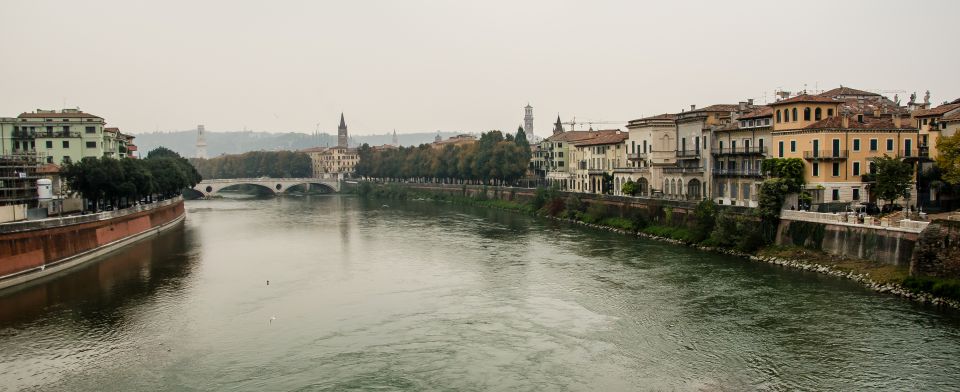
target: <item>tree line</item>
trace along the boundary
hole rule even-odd
[[[203,179],[188,161],[175,152],[160,146],[149,152],[145,159],[122,158],[124,159],[86,157],[76,162],[66,164],[60,175],[71,191],[76,192],[93,203],[95,210],[102,204],[121,208],[127,206],[133,202],[145,199],[166,198],[178,195],[185,188],[191,188]]]
[[[505,134],[496,130],[483,133],[476,143],[459,145],[447,145],[439,149],[435,148],[429,144],[424,144],[414,147],[402,147],[395,149],[374,149],[365,143],[358,150],[359,161],[355,168],[356,174],[363,177],[387,179],[420,179],[473,181],[487,183],[494,182],[511,183],[524,176],[528,167],[531,156],[530,145],[521,126],[515,135]]]
[[[225,155],[208,159],[193,158],[190,161],[202,176],[209,179],[255,178],[260,177],[287,178],[303,178],[312,176],[312,163],[308,154],[300,152],[286,151],[255,151],[241,154]]]

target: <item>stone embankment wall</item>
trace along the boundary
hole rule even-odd
[[[146,231],[174,220],[184,214],[183,200],[178,198],[148,205],[143,205],[119,211],[63,218],[58,218],[12,223],[0,225],[0,277],[8,276],[57,262],[64,259]]]
[[[658,198],[617,196],[572,192],[559,192],[562,198],[576,197],[586,204],[604,204],[610,208],[619,209],[622,216],[628,216],[634,212],[639,212],[645,215],[649,221],[655,224],[690,227],[696,223],[694,212],[697,201],[678,200]],[[409,188],[450,195],[475,197],[484,193],[486,198],[525,202],[533,198],[537,189],[527,188],[502,187],[471,185],[406,183],[398,184]],[[726,209],[743,213],[747,211],[747,207],[739,207],[725,206]]]
[[[910,266],[910,275],[915,276],[927,276],[956,279],[960,278],[960,222],[949,220],[936,220],[929,225],[919,236]]]

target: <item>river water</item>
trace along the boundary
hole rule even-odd
[[[735,390],[942,390],[960,388],[960,315],[873,292],[851,282],[505,212],[424,202],[372,202],[345,196],[299,198],[188,201],[186,224],[161,236],[137,244],[69,274],[0,295],[0,390],[124,391],[143,390],[321,391],[364,390],[517,391]]]

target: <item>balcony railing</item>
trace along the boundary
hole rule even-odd
[[[47,131],[36,132],[35,138],[80,138],[81,136],[80,132]]]
[[[901,158],[913,159],[920,158],[929,158],[929,146],[920,146],[916,148],[907,148],[903,149],[900,153]]]
[[[642,173],[649,172],[651,168],[647,167],[618,167],[613,169],[614,172],[627,173]]]
[[[847,159],[848,155],[848,150],[814,150],[810,151],[804,151],[804,158],[808,160],[843,160]]]
[[[763,174],[760,169],[734,169],[714,168],[712,172],[714,176],[741,177],[761,177]]]
[[[705,168],[699,167],[684,167],[668,166],[663,168],[663,172],[673,174],[688,174],[703,173]]]
[[[741,147],[732,148],[728,147],[724,148],[719,148],[712,150],[712,155],[716,156],[723,155],[764,155],[768,152],[768,148],[765,146],[739,146]]]
[[[643,160],[647,159],[648,155],[649,154],[645,153],[639,152],[641,153],[628,153],[626,157],[630,160]]]
[[[701,150],[680,150],[676,151],[676,157],[680,158],[693,159],[699,159],[701,154]]]

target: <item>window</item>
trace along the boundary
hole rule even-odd
[[[858,188],[852,188],[852,200],[856,201],[860,200],[860,189]]]
[[[784,110],[784,122],[790,122],[790,114],[789,110]]]
[[[730,195],[731,199],[737,199],[738,197],[738,186],[735,182],[734,184],[731,184],[730,191]]]
[[[832,189],[832,199],[833,201],[837,201],[841,199],[840,198],[839,189]]]
[[[853,151],[860,151],[860,139],[854,139],[853,142]]]
[[[907,157],[911,157],[912,155],[912,150],[911,152],[912,146],[912,139],[905,139],[904,142],[904,156]]]
[[[557,165],[559,167],[564,167],[564,161],[559,161]]]
[[[52,149],[53,147],[53,141],[49,141],[49,140],[45,142],[45,145],[47,149]]]
[[[790,152],[796,152],[796,142],[795,140],[791,140],[790,143]]]
[[[819,107],[815,109],[814,114],[814,119],[818,121],[821,120],[822,116],[822,111]]]
[[[62,128],[62,129],[64,133],[68,133],[70,130],[70,126],[66,125],[65,124]]]
[[[722,153],[724,149],[724,143],[723,141],[719,141],[719,152],[721,152]]]
[[[803,112],[804,120],[805,121],[810,121],[811,117],[811,111],[809,107],[805,107]]]
[[[840,163],[838,162],[834,162],[832,165],[832,176],[837,177],[841,176],[840,175]]]
[[[69,141],[65,140],[63,141],[62,142],[62,146],[64,149],[68,149],[69,147]]]
[[[764,125],[765,125],[769,126],[770,124],[770,119],[768,118],[766,119],[764,119]]]
[[[85,131],[87,134],[91,134],[96,133],[96,128],[92,126],[87,126],[86,128],[85,126]]]
[[[818,177],[819,175],[819,163],[816,163],[816,162],[812,164],[812,176],[814,177]]]
[[[562,158],[564,157],[563,153],[564,154],[562,151],[557,153],[558,158]]]
[[[46,162],[49,163],[53,163],[53,156],[47,156],[46,158]]]
[[[746,200],[750,199],[750,185],[748,184],[743,184],[742,187],[742,197],[745,201]]]
[[[86,147],[89,148],[96,148],[97,146],[97,142],[93,141],[90,141],[86,142]]]
[[[832,108],[828,108],[827,111],[827,115],[828,117],[832,117],[833,115],[833,110]]]
[[[52,133],[53,131],[53,126],[46,126],[45,129],[47,133]]]
[[[877,151],[878,149],[878,140],[876,139],[870,139],[870,151]]]
[[[736,152],[736,146],[737,148],[736,141],[734,140],[732,141],[731,142],[731,152]]]
[[[861,175],[861,169],[860,162],[853,162],[853,174],[854,176],[858,176]]]
[[[776,115],[776,123],[781,123],[781,111],[779,110],[777,110]]]
[[[922,125],[927,125],[928,120],[927,119],[923,119],[922,121]]]
[[[778,142],[778,152],[779,152],[778,156],[779,158],[783,158],[784,154],[784,143],[785,142],[782,141]]]
[[[869,170],[870,174],[875,174],[876,172],[876,167],[875,162],[872,162],[872,160],[869,164]]]
[[[887,139],[886,144],[886,150],[889,151],[893,151],[894,149],[894,140],[892,139]]]
[[[64,156],[63,159],[63,163],[71,163],[72,161],[70,156]]]
[[[797,108],[793,108],[792,111],[792,117],[794,122],[798,121],[798,113]]]

